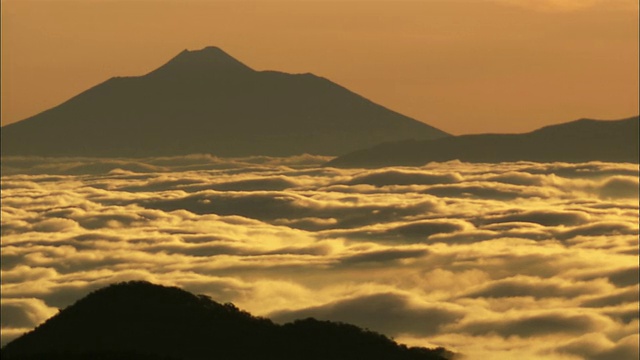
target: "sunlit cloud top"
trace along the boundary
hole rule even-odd
[[[117,281],[144,280],[182,288],[281,322],[308,317],[352,323],[387,335],[409,345],[441,346],[474,359],[509,359],[582,360],[638,358],[638,164],[602,163],[530,163],[472,164],[455,161],[415,167],[393,167],[378,169],[342,169],[323,167],[324,158],[308,156],[288,158],[259,157],[223,159],[201,154],[191,156],[137,159],[47,158],[3,157],[1,230],[2,310],[1,343],[6,343],[95,289]]]

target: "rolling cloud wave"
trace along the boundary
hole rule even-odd
[[[638,325],[638,165],[601,163],[569,164],[505,163],[492,165],[451,162],[408,168],[388,168],[377,170],[321,168],[322,157],[220,159],[203,155],[185,157],[140,159],[71,159],[3,158],[2,197],[2,339],[6,343],[92,290],[117,281],[140,279],[184,288],[223,302],[229,301],[253,313],[283,321],[306,316],[351,322],[393,336],[403,343],[443,346],[474,358],[568,359],[636,358]]]

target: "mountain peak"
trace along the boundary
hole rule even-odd
[[[192,50],[186,49],[179,53],[173,60],[178,59],[188,59],[193,60],[213,62],[218,61],[230,61],[240,63],[239,61],[235,59],[224,51],[218,47],[214,46],[208,46],[198,50]]]
[[[312,75],[296,75],[275,71],[255,71],[215,46],[196,50],[184,50],[156,70],[145,75],[112,79],[92,88],[56,107],[28,119],[2,127],[2,155],[91,156],[120,156],[139,157],[205,153],[232,157],[256,155],[287,156],[302,154],[339,155],[379,143],[410,138],[429,139],[446,136],[444,132],[376,104],[328,80]]]
[[[219,358],[231,360],[250,359],[354,359],[447,360],[453,355],[445,349],[410,348],[398,344],[385,336],[347,324],[309,319],[278,325],[267,319],[255,317],[229,303],[220,304],[203,295],[195,295],[175,287],[168,287],[136,281],[117,284],[96,291],[64,309],[32,331],[7,344],[0,353],[3,359],[144,359],[148,360],[171,359],[193,360]]]
[[[245,71],[253,71],[252,69],[228,54],[218,47],[214,46],[208,46],[199,50],[190,50],[186,49],[181,52],[164,65],[148,74],[161,74],[174,73],[178,72],[182,75],[193,74],[199,76],[206,74],[215,74]]]

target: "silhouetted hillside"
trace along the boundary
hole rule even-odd
[[[267,319],[254,317],[230,304],[219,304],[202,295],[197,296],[173,287],[165,287],[143,282],[128,282],[110,286],[94,292],[59,313],[32,331],[6,345],[1,351],[2,359],[223,359],[227,360],[244,359],[311,359],[395,359],[420,360],[449,358],[451,354],[443,349],[410,348],[397,344],[384,336],[346,324],[308,319],[278,326]]]
[[[130,157],[206,153],[222,156],[268,155],[281,156],[301,154],[338,155],[384,142],[408,139],[430,139],[448,135],[440,130],[382,107],[324,78],[309,74],[290,74],[272,71],[255,71],[216,47],[208,47],[198,51],[183,51],[163,66],[143,76],[113,78],[86,91],[58,106],[27,119],[2,127],[2,152],[6,155],[126,156]]]
[[[606,161],[613,162],[628,162],[639,163],[639,117],[615,121],[604,121],[583,119],[558,125],[545,127],[529,133],[521,134],[489,134],[454,136],[428,141],[407,141],[387,143],[341,156],[329,162],[326,166],[345,167],[379,167],[396,165],[417,166],[433,161],[441,161],[457,160],[469,162],[486,162],[490,163],[511,161],[560,162]]]

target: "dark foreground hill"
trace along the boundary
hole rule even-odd
[[[639,117],[613,121],[605,121],[584,119],[542,128],[532,132],[523,134],[489,134],[454,136],[428,141],[407,141],[387,143],[341,156],[329,162],[326,166],[347,167],[418,166],[434,161],[439,162],[453,160],[469,162],[485,162],[489,163],[519,161],[550,162],[574,162],[597,161],[639,163]]]
[[[230,304],[219,304],[202,295],[197,296],[174,287],[165,287],[143,282],[128,282],[110,286],[94,292],[59,313],[32,331],[7,344],[1,351],[2,359],[55,359],[220,359],[231,360],[242,359],[307,360],[322,359],[343,360],[356,359],[440,360],[450,358],[451,353],[443,349],[410,348],[396,343],[382,335],[361,329],[352,325],[307,319],[279,326],[267,319],[254,317]]]
[[[410,139],[429,139],[446,136],[444,132],[376,104],[324,78],[309,74],[290,74],[272,71],[254,71],[215,46],[196,51],[183,51],[165,65],[143,76],[112,78],[47,111],[2,128],[2,154],[7,155],[73,156],[112,156],[135,157],[207,153],[219,156],[236,156],[259,155],[286,156],[306,153],[322,155],[339,155],[383,142]]]

